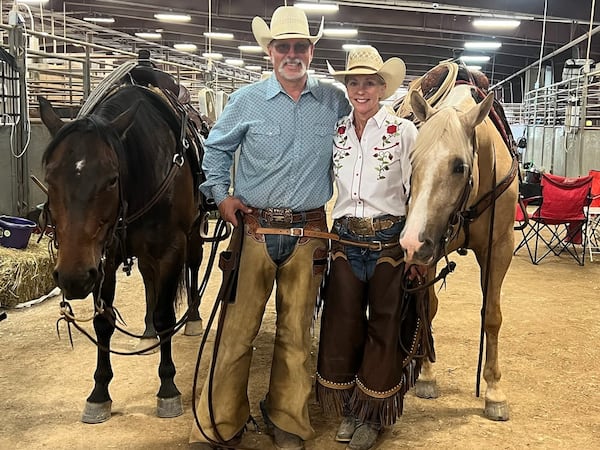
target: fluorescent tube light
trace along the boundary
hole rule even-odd
[[[249,65],[245,66],[245,69],[253,71],[258,71],[262,69],[263,68],[259,65]]]
[[[136,32],[135,35],[136,36],[140,38],[151,40],[156,40],[161,39],[162,35],[161,33],[155,32]]]
[[[358,34],[358,30],[349,28],[323,28],[323,35],[329,37],[353,37]]]
[[[223,57],[224,56],[220,53],[214,52],[204,52],[206,53],[202,53],[202,55],[204,58],[217,59],[222,59]]]
[[[262,53],[263,51],[262,47],[257,45],[240,45],[239,44],[238,49],[243,52],[256,53]]]
[[[41,3],[43,4],[48,3],[49,0],[16,0],[15,3],[29,4],[38,5]]]
[[[467,69],[472,70],[481,70],[482,66],[478,65],[466,65]]]
[[[490,60],[490,56],[486,56],[484,55],[480,56],[474,55],[462,55],[464,56],[460,56],[461,61],[467,63],[482,63],[487,62]]]
[[[229,59],[225,59],[225,63],[236,66],[243,66],[244,64],[244,63],[243,59],[235,58],[227,58]]]
[[[477,28],[496,29],[514,29],[520,25],[520,21],[516,20],[502,19],[474,19],[473,22],[473,26]]]
[[[495,41],[467,41],[464,45],[465,49],[493,50],[497,49],[501,47],[501,42]]]
[[[188,14],[165,13],[164,13],[156,13],[155,15],[154,13],[154,18],[161,21],[172,22],[187,22],[191,21],[191,16]]]
[[[205,32],[202,34],[206,37],[213,39],[217,39],[230,40],[234,38],[234,36],[232,33],[216,32]]]
[[[86,21],[96,23],[114,23],[115,19],[111,17],[95,17],[91,16],[93,17],[84,17],[83,20]]]
[[[343,50],[348,51],[353,49],[370,47],[369,45],[361,44],[343,44],[342,47]]]
[[[179,44],[174,44],[174,48],[180,51],[192,52],[196,50],[197,50],[197,46],[195,44],[189,43],[177,43]]]
[[[295,2],[294,6],[308,12],[330,13],[338,12],[339,8],[337,4],[327,3],[317,3],[299,2]]]

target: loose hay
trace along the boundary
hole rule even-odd
[[[17,304],[38,298],[50,292],[55,286],[52,274],[54,263],[48,251],[49,238],[44,236],[41,241],[37,242],[38,235],[32,235],[27,247],[23,249],[13,249],[0,246],[0,307],[13,307]]]

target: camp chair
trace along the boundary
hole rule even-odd
[[[592,185],[591,189],[592,199],[588,209],[588,220],[586,227],[587,244],[590,261],[593,261],[593,254],[600,254],[600,170],[590,170],[588,175],[592,177]]]
[[[575,259],[579,265],[584,266],[585,252],[588,239],[584,238],[586,229],[588,209],[591,201],[591,190],[592,176],[570,178],[549,174],[543,174],[541,182],[541,202],[538,208],[531,213],[527,213],[525,208],[520,211],[517,205],[517,221],[525,224],[522,229],[523,239],[515,249],[514,254],[524,246],[527,247],[532,264],[537,264],[550,254],[558,256],[565,252]],[[534,197],[523,200],[525,207],[539,197]],[[583,247],[581,256],[578,251],[579,246]]]

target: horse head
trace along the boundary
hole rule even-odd
[[[493,102],[493,94],[489,94],[481,103],[477,104],[472,100],[468,86],[459,86],[454,89],[446,100],[436,108],[430,106],[418,91],[412,91],[410,99],[413,112],[418,119],[423,122],[411,153],[412,177],[408,213],[406,223],[401,235],[400,244],[405,250],[405,257],[408,264],[432,265],[447,251],[446,244],[458,233],[457,224],[460,220],[460,215],[478,194],[479,176],[477,160],[478,156],[475,141],[475,128],[487,117]]]
[[[119,154],[122,150],[121,139],[133,123],[138,104],[134,105],[110,121],[92,115],[69,122],[62,121],[48,100],[39,97],[40,117],[53,138],[43,154],[43,165],[45,169],[45,181],[48,187],[47,210],[54,229],[54,239],[59,248],[53,276],[67,299],[84,298],[102,281],[102,260],[111,242],[121,209],[120,181],[121,171]]]

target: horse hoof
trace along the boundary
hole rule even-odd
[[[499,402],[494,402],[486,400],[484,413],[485,417],[491,420],[498,421],[505,421],[509,420],[509,409],[507,401]]]
[[[199,320],[191,321],[187,321],[185,327],[184,331],[184,335],[189,336],[197,336],[202,334],[203,332],[203,324],[201,319]]]
[[[152,347],[156,345],[159,341],[157,337],[142,337],[138,342],[136,346],[136,350],[140,351],[144,354],[148,355],[156,353],[160,350],[160,346]]]
[[[422,381],[418,380],[415,384],[415,393],[417,397],[427,399],[438,398],[439,395],[436,382],[434,381]]]
[[[112,402],[111,400],[102,403],[98,403],[86,402],[85,408],[81,419],[83,423],[87,423],[92,424],[101,423],[107,421],[111,416],[111,408]]]
[[[157,416],[161,418],[171,418],[179,416],[183,414],[183,408],[181,396],[180,395],[175,397],[169,398],[157,398]]]

